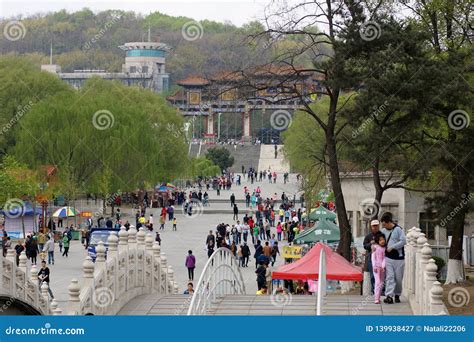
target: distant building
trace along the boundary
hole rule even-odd
[[[321,90],[321,76],[304,69],[296,69],[286,66],[269,65],[240,72],[222,72],[209,77],[192,75],[176,83],[182,88],[166,99],[186,118],[192,119],[193,137],[211,142],[218,140],[228,140],[248,142],[258,139],[263,143],[271,143],[272,140],[278,142],[280,132],[286,130],[291,122],[293,113],[309,102],[315,100],[314,92]]]
[[[102,70],[74,70],[74,72],[66,73],[61,72],[60,66],[54,64],[42,65],[40,69],[57,74],[63,80],[67,82],[76,89],[82,87],[87,80],[93,77],[98,77],[109,80],[118,80],[128,86],[139,86],[160,93],[169,89],[169,75],[165,70],[166,54],[169,48],[166,44],[158,42],[130,42],[118,47],[126,52],[125,62],[122,66],[122,72],[117,73],[109,72]]]

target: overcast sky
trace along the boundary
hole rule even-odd
[[[239,26],[249,21],[263,17],[263,9],[268,0],[209,0],[205,1],[197,0],[0,0],[0,15],[2,18],[20,15],[29,15],[37,13],[43,13],[65,9],[69,11],[74,11],[79,10],[85,7],[89,8],[95,12],[108,9],[114,9],[129,10],[145,14],[157,11],[174,16],[184,16],[199,20],[208,19],[222,22],[227,20]]]

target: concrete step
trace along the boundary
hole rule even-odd
[[[277,145],[277,158],[275,158],[275,149],[274,145],[262,145],[260,155],[259,162],[258,166],[259,170],[268,169],[272,171],[276,171],[277,173],[281,173],[290,172],[290,166],[288,162],[284,158],[283,151],[282,149],[283,145]],[[283,177],[280,174],[279,177]]]
[[[229,295],[217,298],[208,311],[207,315],[248,315],[252,316],[267,315],[316,315],[316,307],[317,295],[291,295],[269,296],[243,295]],[[402,297],[402,304],[374,304],[373,298],[357,295],[328,295],[323,300],[322,315],[413,315],[406,298]],[[119,313],[123,315],[135,314],[158,315],[186,315],[192,296],[182,295],[168,295],[159,297],[151,295],[144,295],[136,298],[126,305]]]

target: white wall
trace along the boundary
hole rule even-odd
[[[424,198],[418,194],[406,191],[405,189],[390,189],[384,192],[382,200],[382,207],[381,212],[385,211],[389,206],[400,226],[406,230],[414,226],[418,226],[418,216],[419,212],[424,210]],[[353,211],[353,218],[351,223],[354,237],[361,236],[361,234],[356,234],[357,224],[357,212],[361,212],[362,218],[361,203],[373,201],[375,194],[375,190],[372,177],[369,174],[368,176],[346,177],[342,177],[342,189],[344,196],[347,211]]]

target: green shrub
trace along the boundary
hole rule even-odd
[[[433,258],[437,267],[437,277],[439,280],[440,272],[442,269],[446,264],[446,263],[443,258],[436,256],[432,256],[432,260]]]

